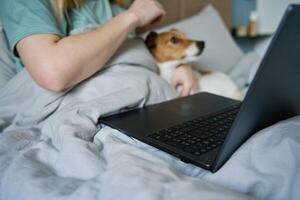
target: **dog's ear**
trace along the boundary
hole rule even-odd
[[[145,41],[146,45],[149,49],[153,49],[156,48],[156,42],[155,42],[158,35],[156,32],[152,31],[147,35],[147,36]]]

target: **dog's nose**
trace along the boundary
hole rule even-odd
[[[204,50],[205,46],[205,42],[203,41],[200,41],[196,42],[197,47],[202,51]]]
[[[200,41],[196,42],[196,44],[197,48],[198,46],[198,51],[197,55],[201,55],[205,47],[205,42],[203,41]]]

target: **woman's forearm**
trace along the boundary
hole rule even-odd
[[[166,14],[157,0],[135,0],[129,10],[115,17],[100,27],[93,31],[77,35],[60,38],[59,36],[51,34],[42,34],[32,35],[25,38],[18,42],[16,48],[24,64],[31,76],[38,84],[47,89],[55,91],[61,91],[78,83],[88,78],[101,69],[117,50],[127,37],[129,32],[133,31],[137,27],[145,26]]]
[[[89,77],[96,72],[99,71],[112,56],[128,36],[128,33],[135,29],[137,21],[137,17],[133,13],[125,12],[114,18],[102,26],[93,31],[77,35],[66,37],[58,41],[55,45],[52,52],[57,60],[57,69],[63,78],[63,85],[69,87],[74,85]]]
[[[48,89],[56,91],[60,91],[72,86],[73,86],[89,77],[101,69],[104,65],[120,46],[127,37],[129,32],[133,31],[135,29],[137,22],[137,17],[132,12],[124,12],[114,18],[95,30],[90,32],[72,36],[68,36],[64,38],[60,38],[54,35],[38,35],[26,38],[19,43],[17,47],[19,53],[25,66],[28,70],[33,78],[42,86]]]

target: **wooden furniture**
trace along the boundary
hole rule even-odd
[[[167,15],[162,22],[154,26],[149,26],[138,30],[139,33],[144,32],[148,30],[154,29],[171,23],[184,19],[197,13],[207,5],[209,4],[213,4],[214,6],[219,12],[229,30],[231,27],[231,12],[232,14],[231,5],[231,0],[159,0],[162,4],[167,12]]]

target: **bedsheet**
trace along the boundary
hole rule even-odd
[[[214,184],[240,193],[249,195],[255,199],[272,200],[292,199],[297,200],[300,196],[299,188],[300,184],[300,175],[299,170],[300,159],[299,155],[300,149],[300,117],[299,116],[281,122],[259,132],[254,135],[234,153],[232,157],[227,161],[223,167],[214,174],[208,171],[190,164],[185,163],[178,159],[170,155],[137,140],[128,137],[116,130],[113,130],[109,127],[105,127],[98,133],[96,137],[102,137],[113,138],[117,138],[126,144],[130,144],[140,149],[149,153],[149,157],[144,157],[145,160],[152,155],[160,158],[168,163],[177,171],[187,176],[194,177],[206,182]]]
[[[31,80],[25,69],[12,79],[5,87],[0,90],[0,200],[66,199],[171,199],[297,199],[300,195],[298,189],[300,185],[299,181],[300,119],[296,118],[269,128],[257,134],[238,150],[222,169],[215,174],[210,173],[195,166],[183,163],[175,158],[124,135],[115,130],[98,124],[99,117],[129,109],[172,99],[176,97],[176,93],[166,82],[153,72],[140,66],[129,66],[124,64],[109,67],[78,86],[62,93],[55,93],[42,89]]]

